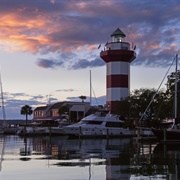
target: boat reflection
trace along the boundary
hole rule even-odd
[[[45,138],[27,138],[29,139],[23,142],[27,142],[24,149],[28,149],[28,141],[31,139],[32,143],[32,149],[31,156],[36,155],[43,155],[44,154],[49,161],[49,166],[68,167],[77,167],[75,166],[83,167],[104,166],[104,170],[106,171],[106,179],[112,179],[116,180],[123,179],[129,179],[130,177],[129,170],[130,166],[129,151],[132,149],[128,147],[132,140],[128,138],[120,139],[67,139],[63,137],[43,137]],[[42,156],[42,160],[46,157]]]
[[[132,138],[112,139],[69,139],[65,137],[49,137],[37,138],[27,138],[26,142],[24,139],[24,149],[31,150],[31,152],[27,152],[27,158],[33,158],[37,157],[38,160],[48,160],[48,167],[68,167],[79,168],[86,167],[90,169],[90,171],[99,167],[103,167],[104,168],[106,180],[117,180],[122,179],[126,180],[147,179],[164,179],[175,180],[180,179],[178,172],[180,172],[179,166],[180,152],[180,146],[178,145],[172,146],[172,143],[169,147],[167,144],[153,143],[144,143],[134,142]],[[89,171],[89,175],[93,174]]]

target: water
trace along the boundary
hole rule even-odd
[[[4,136],[0,135],[0,151],[1,155],[0,162],[0,180],[122,180],[144,180],[155,179],[162,180],[166,179],[171,180],[176,180],[180,178],[179,174],[180,144],[171,144],[170,146],[156,143],[137,143],[131,139],[126,138],[124,139],[108,139],[110,140],[102,139],[68,139],[65,137],[47,137],[21,138],[18,136]]]

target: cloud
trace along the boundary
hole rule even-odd
[[[75,62],[70,68],[73,69],[82,69],[92,67],[98,67],[103,66],[106,64],[101,60],[103,59],[98,58],[90,61],[89,61],[85,59],[80,59],[80,60]]]
[[[72,92],[77,90],[71,89],[59,89],[61,90],[56,90],[56,92]]]
[[[74,53],[62,53],[58,55],[57,59],[52,58],[48,59],[40,59],[40,57],[36,63],[39,67],[44,68],[52,68],[50,69],[64,68],[76,70],[81,69],[87,68],[98,67],[105,65],[104,61],[100,58],[95,56],[97,56],[98,55],[94,55],[94,51],[93,53],[89,53],[88,55],[84,55],[85,59],[81,59],[81,57],[78,57],[78,55]],[[88,47],[81,49],[82,52]]]
[[[98,67],[104,65],[99,57],[99,51],[95,49],[98,45],[110,41],[110,35],[118,26],[127,36],[126,40],[131,43],[134,42],[137,47],[137,58],[132,65],[155,66],[165,67],[169,65],[171,60],[180,44],[179,36],[180,26],[180,18],[179,13],[180,9],[180,5],[176,0],[168,1],[154,1],[128,0],[124,1],[110,0],[112,1],[99,0],[97,5],[96,0],[60,1],[51,0],[47,1],[37,1],[33,0],[29,1],[17,0],[16,2],[13,0],[6,1],[0,0],[0,34],[1,38],[0,47],[7,51],[21,51],[33,53],[42,56],[38,59],[36,64],[42,68],[55,68],[80,69],[90,67]],[[82,51],[85,56],[97,54],[92,58],[85,58],[81,57]],[[75,55],[76,62],[72,65],[72,55]],[[61,55],[66,54],[66,61]],[[54,58],[50,58],[50,54],[54,54]]]
[[[52,102],[50,103],[57,102],[58,100],[58,99],[53,97],[49,97],[47,100],[47,96],[40,95],[34,95],[23,93],[14,93],[4,92],[4,103],[5,107],[6,119],[17,119],[21,118],[21,119],[25,118],[24,116],[20,116],[20,112],[21,108],[25,105],[27,105],[31,106],[33,110],[37,107],[40,106],[45,106],[48,102],[46,101]],[[33,115],[32,115],[28,117],[30,118],[28,119],[32,119]]]
[[[49,1],[53,4],[55,4],[55,0],[51,0]]]
[[[59,62],[55,60],[49,59],[39,59],[37,63],[38,66],[44,68],[57,68],[58,66],[62,66],[63,64],[63,62]]]

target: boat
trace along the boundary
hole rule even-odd
[[[32,126],[23,126],[21,127],[20,127],[16,134],[20,136],[32,136],[43,135],[47,135],[49,134],[49,130],[44,127]]]
[[[46,127],[46,132],[47,132],[52,135],[63,135],[62,131],[62,127],[67,126],[72,124],[71,119],[70,121],[69,117],[67,113],[65,113],[61,115],[59,119],[55,120],[57,123],[57,125],[56,126],[52,126],[47,129]]]
[[[58,126],[55,126],[51,127],[50,131],[51,135],[65,135],[64,130],[63,132],[63,127],[66,126],[73,124],[71,123],[63,120],[58,122]]]
[[[175,60],[176,58],[176,62],[175,79],[175,91],[174,91],[175,93],[174,98],[175,96],[175,100],[174,103],[175,101],[174,109],[175,107],[174,119],[173,123],[170,127],[166,128],[152,128],[152,131],[156,137],[160,140],[167,141],[179,141],[180,139],[180,124],[177,123],[177,80],[178,82],[177,75],[177,69],[178,59],[178,55],[177,53]]]
[[[81,121],[77,123],[75,123],[71,125],[65,126],[60,129],[62,134],[67,135],[70,137],[80,137],[84,138],[93,137],[102,137],[100,138],[106,137],[104,138],[113,137],[132,137],[136,135],[136,131],[134,130],[130,130],[129,128],[125,127],[125,121],[119,119],[119,116],[113,115],[110,114],[108,110],[98,110],[98,111],[93,114],[92,114],[81,119]]]

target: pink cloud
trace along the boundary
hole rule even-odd
[[[179,20],[178,15],[180,6],[177,4],[172,5],[170,2],[166,2],[162,8],[157,1],[154,5],[152,2],[150,7],[148,3],[141,3],[141,1],[115,1],[117,0],[107,1],[99,0],[97,5],[94,0],[88,1],[81,0],[77,1],[59,1],[51,0],[43,2],[34,0],[28,1],[23,1],[20,3],[9,0],[10,4],[0,0],[1,4],[0,9],[0,35],[2,48],[8,51],[28,51],[34,53],[40,53],[45,54],[57,52],[58,53],[71,53],[84,50],[84,53],[89,53],[95,50],[99,44],[109,42],[111,33],[118,27],[123,30],[127,36],[126,41],[136,44],[140,53],[139,58],[146,56],[147,54],[150,58],[153,51],[161,52],[162,44],[169,44],[172,49],[179,44],[178,39],[178,33],[180,29],[178,24]]]

